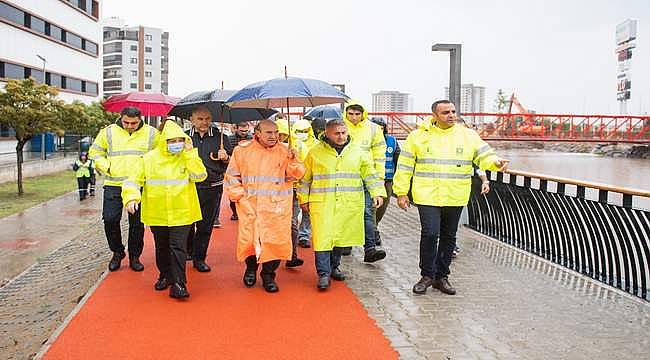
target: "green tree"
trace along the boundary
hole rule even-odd
[[[498,89],[497,96],[495,99],[494,104],[494,111],[502,114],[508,105],[508,101],[509,101],[506,97],[502,89]]]
[[[14,129],[17,142],[16,148],[17,162],[17,184],[19,196],[24,194],[22,174],[23,150],[25,144],[36,135],[46,132],[60,132],[64,127],[61,115],[64,104],[61,100],[55,99],[58,93],[57,89],[44,84],[37,84],[33,78],[21,80],[8,80],[4,90],[0,92],[0,124]]]
[[[94,102],[90,105],[86,105],[78,101],[73,102],[73,103],[66,105],[63,111],[63,116],[65,120],[65,128],[66,132],[82,135],[95,136],[99,131],[101,129],[115,122],[119,115],[105,111],[100,103]]]

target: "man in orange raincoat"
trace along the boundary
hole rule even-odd
[[[264,289],[268,292],[280,291],[274,277],[281,260],[290,260],[292,256],[291,225],[293,189],[293,181],[301,179],[305,171],[304,165],[298,160],[296,152],[285,144],[280,143],[277,125],[272,120],[263,120],[256,126],[253,140],[240,143],[233,152],[225,177],[224,188],[231,201],[235,202],[239,218],[237,248],[237,259],[246,262],[246,268],[243,279],[245,286],[252,287],[256,282],[256,275],[258,264],[262,264],[261,276]]]

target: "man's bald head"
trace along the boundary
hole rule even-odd
[[[263,120],[259,121],[255,128],[255,138],[259,143],[265,147],[271,147],[275,146],[278,142],[279,135],[278,128],[275,122],[268,119]]]

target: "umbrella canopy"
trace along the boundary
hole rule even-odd
[[[103,106],[106,111],[119,113],[126,107],[133,106],[139,108],[142,114],[148,116],[165,116],[169,111],[179,100],[178,98],[159,93],[131,92],[130,93],[114,95],[108,98],[103,104]]]
[[[342,113],[339,107],[331,106],[318,106],[311,109],[305,113],[304,118],[309,119],[307,120],[312,120],[316,118],[325,119],[342,119]]]
[[[227,100],[227,104],[233,108],[243,107],[256,108],[308,107],[312,107],[320,105],[346,102],[348,98],[345,94],[329,84],[323,81],[313,79],[290,77],[273,79],[248,85],[233,95]]]
[[[211,113],[213,121],[217,122],[238,123],[244,121],[252,121],[265,119],[273,115],[276,111],[272,109],[238,108],[232,109],[225,105],[225,101],[237,91],[233,90],[224,90],[218,89],[210,91],[200,91],[192,93],[180,100],[170,111],[168,115],[189,119],[193,110],[200,106],[206,106]]]

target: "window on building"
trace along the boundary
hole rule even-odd
[[[150,59],[145,59],[145,64],[148,65],[152,65],[152,60]]]
[[[37,82],[39,83],[43,83],[43,71],[41,70],[29,68],[25,68],[25,73],[24,77],[27,78],[31,77],[32,78]]]
[[[152,77],[152,72],[148,71],[145,72],[145,77]]]
[[[61,76],[57,74],[53,74],[48,72],[46,75],[46,81],[48,85],[56,87],[62,88],[62,78]]]
[[[103,73],[103,77],[104,79],[115,78],[120,78],[121,76],[121,68],[111,68],[109,69],[104,69]]]
[[[135,70],[131,70],[131,76],[137,76],[137,71]]]
[[[152,48],[150,47],[145,47],[145,52],[150,53],[152,52]]]
[[[77,0],[77,6],[81,9],[85,11],[87,11],[87,5],[86,0]]]
[[[104,54],[119,52],[123,51],[122,50],[122,42],[114,42],[112,43],[111,43],[103,45],[103,50]]]
[[[137,89],[137,83],[130,83],[130,88],[133,89]]]
[[[98,93],[98,84],[93,82],[85,82],[85,92],[93,95],[97,95]]]
[[[7,4],[0,2],[0,17],[15,23],[22,25],[24,25],[24,12]]]
[[[150,84],[145,84],[145,89],[149,90],[152,89],[152,85]]]
[[[137,58],[130,58],[130,63],[133,64],[137,64]]]
[[[4,63],[4,78],[13,79],[24,79],[24,67],[17,65],[8,63]]]
[[[69,32],[66,32],[66,42],[74,47],[81,49],[82,47],[82,38],[77,35],[73,34]]]
[[[66,85],[65,89],[70,90],[82,92],[83,91],[82,86],[82,81],[78,79],[66,77]]]
[[[45,21],[37,17],[25,14],[25,26],[29,27],[31,29],[40,33],[45,34]]]
[[[63,37],[63,30],[60,28],[54,25],[50,24],[47,25],[50,25],[46,27],[46,34],[60,41]]]
[[[152,35],[150,34],[145,34],[145,40],[151,41],[152,39]]]
[[[137,51],[137,45],[130,45],[130,50],[133,51]]]

